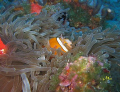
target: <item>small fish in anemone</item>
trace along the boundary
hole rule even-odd
[[[35,2],[36,3],[32,2],[31,5],[31,13],[37,13],[37,15],[41,12],[42,8],[42,6]]]
[[[72,42],[68,39],[60,38],[51,38],[49,41],[50,47],[53,48],[58,49],[59,48],[64,52],[68,52],[72,47],[71,46]],[[57,54],[55,51],[55,56]]]
[[[5,44],[3,43],[1,39],[0,40],[0,55],[3,54],[4,54]]]
[[[59,16],[57,20],[60,21],[62,20],[63,21],[62,24],[65,25],[68,20],[68,14],[65,12],[59,13],[61,14],[60,18]]]

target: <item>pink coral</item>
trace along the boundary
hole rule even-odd
[[[105,65],[101,62],[99,61],[97,61],[100,66],[101,66]]]
[[[42,8],[42,6],[41,6],[37,3],[31,3],[31,13],[35,13],[39,14],[41,12]]]
[[[2,41],[0,37],[0,54],[4,54],[5,45]]]
[[[88,59],[89,62],[93,64],[94,62],[95,64],[96,58],[96,57],[89,56]]]
[[[76,80],[78,76],[76,73],[73,78],[71,80],[68,78],[69,77],[62,74],[59,76],[59,77],[61,81],[59,85],[61,86],[61,90],[63,91],[67,90],[64,88],[69,87],[70,88],[69,92],[73,92],[74,89],[76,85],[77,85]]]
[[[85,56],[80,56],[79,58],[72,63],[67,63],[61,74],[59,76],[60,81],[59,85],[61,90],[64,92],[74,92],[75,88],[78,86],[82,88],[82,86],[85,84],[81,81],[80,77],[77,76],[80,75],[78,76],[84,76],[86,78],[87,75],[83,74],[90,69],[91,65],[92,65],[96,62],[101,66],[103,66],[103,63],[99,61],[96,60],[98,59],[94,56],[84,57]],[[83,68],[81,68],[80,64],[81,66],[82,64],[85,65],[81,67]],[[81,72],[81,75],[78,74],[80,73],[77,72]]]

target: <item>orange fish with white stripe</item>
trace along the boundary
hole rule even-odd
[[[68,52],[72,47],[71,46],[72,42],[68,39],[60,38],[51,38],[49,41],[50,47],[53,48],[58,49],[59,48],[64,52]],[[55,55],[57,54],[56,52]]]

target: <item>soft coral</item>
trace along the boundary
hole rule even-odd
[[[39,14],[41,12],[42,8],[42,6],[41,6],[37,3],[31,3],[31,13],[35,13]]]
[[[4,52],[5,44],[3,43],[1,39],[0,40],[0,54],[3,54]]]

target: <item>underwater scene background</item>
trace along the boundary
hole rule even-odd
[[[120,92],[120,0],[0,0],[0,92]]]

